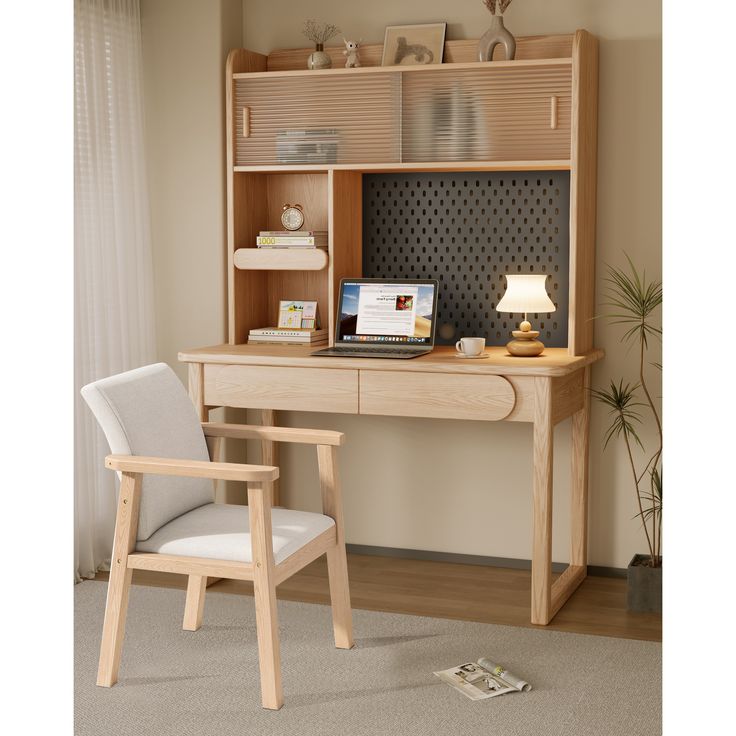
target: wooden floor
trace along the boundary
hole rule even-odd
[[[530,571],[451,563],[348,554],[351,600],[354,608],[499,624],[654,641],[661,641],[661,615],[629,613],[626,609],[626,580],[616,578],[588,577],[547,627],[532,626],[529,622]],[[279,599],[328,604],[329,594],[325,558],[322,557],[280,585],[277,590]],[[165,587],[186,588],[186,577],[178,575],[137,570],[133,574],[133,583]],[[207,590],[252,596],[252,584],[244,581],[218,580]],[[99,573],[96,579],[105,580],[107,573]]]

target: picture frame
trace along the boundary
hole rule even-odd
[[[436,64],[442,64],[447,23],[430,23],[424,24],[397,26],[386,26],[382,59],[381,66]]]

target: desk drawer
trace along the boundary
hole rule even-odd
[[[358,370],[229,365],[208,364],[204,368],[204,404],[211,406],[227,406],[245,408],[261,408],[358,414]]]
[[[372,371],[362,370],[360,378],[360,413],[364,414],[478,420],[500,420],[509,415],[515,405],[515,393],[511,384],[504,377],[493,375],[439,374],[390,371]]]

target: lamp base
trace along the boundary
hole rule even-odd
[[[510,334],[515,338],[505,345],[510,355],[518,357],[534,357],[540,355],[544,350],[544,344],[537,339],[540,333],[539,331],[527,330],[529,331],[515,330]]]

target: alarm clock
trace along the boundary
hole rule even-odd
[[[281,220],[282,224],[286,230],[295,231],[300,229],[304,223],[304,214],[301,205],[297,204],[285,204],[282,209]]]

